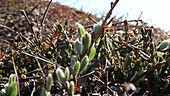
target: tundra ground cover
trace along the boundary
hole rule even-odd
[[[142,20],[115,20],[115,17],[109,17],[112,11],[118,2],[118,0],[111,3],[111,9],[101,23],[99,19],[95,19],[89,15],[77,16],[82,18],[74,19],[75,16],[63,18],[66,20],[55,18],[51,16],[54,9],[49,9],[54,6],[49,2],[43,3],[46,8],[42,8],[36,5],[29,9],[28,8],[17,11],[21,15],[14,14],[18,19],[7,23],[1,24],[2,29],[8,32],[12,32],[10,36],[13,38],[14,33],[17,36],[12,43],[14,48],[10,49],[7,45],[6,50],[7,54],[4,56],[0,66],[1,96],[11,95],[16,96],[16,94],[23,96],[29,96],[70,95],[70,96],[79,94],[84,95],[147,95],[147,94],[152,96],[169,94],[170,86],[169,84],[170,50],[169,51],[170,43],[169,39],[163,40],[156,36],[163,34],[158,34],[155,28],[143,25]],[[137,25],[131,25],[131,22],[135,22]],[[17,21],[22,21],[21,24],[17,24]],[[39,4],[43,2],[36,2]],[[11,15],[13,13],[7,13]],[[25,2],[31,4],[31,3]]]

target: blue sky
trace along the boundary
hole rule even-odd
[[[149,23],[149,25],[152,25],[156,27],[160,27],[160,28],[165,30],[168,31],[170,30],[170,0],[119,0],[118,4],[117,5],[113,11],[113,15],[116,15],[117,17],[124,16],[124,18],[129,20],[133,19],[137,19],[139,16],[142,11],[143,13],[141,19]],[[109,11],[110,7],[110,2],[115,1],[113,0],[54,0],[52,1],[56,1],[62,4],[67,5],[71,7],[73,7],[79,10],[82,10],[89,13],[96,14],[99,16],[100,16],[107,13]]]

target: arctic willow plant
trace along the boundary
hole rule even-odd
[[[74,90],[76,86],[77,88],[78,80],[81,74],[86,70],[88,66],[90,61],[94,58],[96,53],[96,49],[92,41],[92,38],[91,34],[86,31],[85,30],[83,26],[81,24],[77,23],[76,24],[77,30],[78,36],[77,36],[78,38],[74,41],[73,45],[75,54],[73,56],[72,54],[71,63],[70,61],[71,66],[70,70],[68,69],[70,68],[66,67],[65,70],[64,72],[60,67],[57,68],[56,73],[58,80],[63,87],[64,88],[65,88],[68,94],[68,95],[72,95],[74,94]],[[73,81],[69,82],[70,76],[70,71],[71,70],[72,70],[72,74],[75,81]]]
[[[81,38],[77,38],[74,43],[74,50],[76,54],[76,56],[72,56],[71,61],[71,65],[73,66],[73,70],[75,78],[77,78],[78,75],[82,74],[84,70],[86,70],[87,67],[89,63],[94,57],[96,53],[96,47],[95,49],[94,45],[92,41],[92,37],[91,34],[86,31],[85,30],[83,26],[81,24],[77,23],[76,23],[78,35],[78,37],[79,37]]]

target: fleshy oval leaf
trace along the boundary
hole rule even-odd
[[[73,68],[74,75],[77,76],[78,72],[79,74],[80,67],[80,63],[81,62],[77,61]]]
[[[78,33],[80,37],[83,37],[85,33],[85,29],[84,28],[80,23],[76,22],[75,24],[77,28]]]
[[[158,46],[158,48],[157,46],[158,51],[164,51],[169,49],[170,47],[170,39],[169,39],[162,41]]]
[[[65,77],[66,81],[69,80],[70,73],[69,68],[70,67],[66,67],[65,72]]]
[[[74,82],[72,80],[69,85],[68,92],[71,96],[72,95],[74,94]]]
[[[81,42],[77,39],[74,44],[74,51],[79,55],[83,54],[82,53],[82,46]]]
[[[17,83],[15,82],[16,83],[12,83],[8,86],[7,86],[5,90],[6,90],[6,95],[9,96],[17,96],[17,91],[18,93],[17,87]]]
[[[65,75],[62,69],[58,67],[56,71],[56,74],[58,79],[61,84],[65,84],[66,81],[65,76]]]
[[[47,90],[43,87],[41,91],[41,95],[39,96],[49,96]]]
[[[89,57],[88,55],[90,62],[95,56],[96,52],[96,48],[94,46],[92,47],[91,48],[89,53]]]
[[[90,34],[87,32],[86,32],[82,39],[83,51],[84,51],[90,47],[91,43],[91,34]]]
[[[79,73],[81,74],[87,67],[88,63],[89,63],[89,59],[87,55],[85,56],[84,56],[81,62],[81,65]]]
[[[76,63],[77,59],[76,55],[72,55],[70,64],[72,65],[70,66],[74,66]]]
[[[94,38],[93,39],[95,40],[99,37],[102,32],[102,28],[101,24],[102,26],[101,22],[99,22],[93,25]]]
[[[51,73],[49,73],[46,79],[47,83],[46,84],[46,89],[49,93],[50,92],[53,82],[53,78]]]
[[[15,74],[11,74],[9,77],[9,84],[15,83],[16,82],[16,78]]]

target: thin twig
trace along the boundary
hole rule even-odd
[[[94,27],[92,26],[94,25],[89,25],[84,27],[85,29],[90,28]]]
[[[99,80],[104,86],[105,84],[101,79],[96,76],[94,77]],[[113,94],[114,92],[108,85],[107,87]]]
[[[127,34],[129,30],[129,28],[128,21],[126,20],[124,20],[124,24],[125,32],[125,41],[129,40],[128,39],[128,34]]]
[[[25,80],[36,79],[40,79],[42,77],[36,77],[32,76],[32,77],[20,78],[19,79],[23,81]]]
[[[24,15],[25,18],[29,25],[31,25],[30,19],[29,21],[27,14],[26,16],[26,14],[25,10],[20,10],[21,14]]]
[[[39,6],[41,2],[40,2],[34,6],[31,10],[31,11],[28,12],[28,15],[32,13],[37,7],[38,9],[38,5]],[[27,0],[25,0],[25,1],[26,1]]]
[[[94,69],[93,71],[84,75],[79,78],[80,79],[86,77],[95,73]]]
[[[39,68],[40,68],[40,72],[41,71],[43,76],[45,76],[45,75],[39,62],[38,59],[35,58]],[[21,39],[22,41],[27,48],[31,53],[32,55],[33,53],[28,46],[23,40],[21,37]]]
[[[31,91],[31,96],[33,96],[33,95],[36,90],[35,86],[36,86],[34,81],[34,86],[32,92]]]
[[[14,51],[12,49],[12,60],[14,71],[16,76],[17,82],[18,95],[18,96],[22,96],[20,94],[20,85],[18,76],[17,71],[16,65],[14,59]]]
[[[29,48],[26,43],[26,45],[22,38],[21,38],[21,35],[22,37],[26,38],[27,41],[29,41],[29,40],[27,40],[27,38],[25,37],[20,33],[15,31],[16,31],[6,26],[8,26],[0,25],[0,27],[3,27],[13,32],[16,32],[17,34],[19,34],[20,38],[24,44],[33,55],[33,52]],[[44,74],[42,68],[41,68],[39,61],[36,59],[37,62],[40,69],[44,77]],[[31,43],[33,43],[31,42]],[[32,44],[33,45],[33,44]]]
[[[107,24],[108,25],[117,18],[115,16],[111,18]]]
[[[33,29],[33,25],[28,18],[28,16],[26,14],[25,10],[20,10],[21,14],[24,15],[25,19],[26,17],[26,20],[28,23],[30,27],[32,32],[33,32],[36,42],[39,43],[38,39],[34,30]]]
[[[40,69],[35,69],[35,70],[27,72],[26,75],[36,72],[40,71]]]
[[[105,19],[104,20],[102,24],[102,26],[104,26],[108,18],[110,18],[110,17],[112,14],[112,12],[115,7],[119,1],[120,0],[117,0],[113,3],[115,4],[111,4],[111,8],[107,14]]]
[[[105,19],[104,20],[102,24],[102,36],[103,38],[105,34],[104,27],[107,21],[110,17],[112,14],[112,12],[115,7],[119,1],[120,0],[116,0],[113,4],[113,1],[111,4],[111,8],[107,14]]]
[[[8,30],[13,31],[11,32],[15,32],[16,31],[4,25],[1,25],[0,23],[0,27],[5,28]]]
[[[32,46],[33,45],[31,41],[30,41],[25,37],[20,33],[6,26],[0,24],[0,28],[1,27],[5,28],[13,32],[17,32],[15,33],[19,34],[20,38],[24,44],[28,49],[31,53],[32,55],[33,53],[29,48],[27,44],[25,44],[25,43],[21,37],[21,36],[25,38],[28,42],[31,42]],[[38,60],[36,59],[38,58],[33,57],[35,58],[38,65],[44,77],[44,74],[41,66]],[[44,59],[43,58],[43,60],[44,60]]]
[[[138,18],[139,21],[143,13],[142,11],[140,15]],[[136,28],[138,25],[138,21],[136,24]]]
[[[35,59],[37,63],[39,68],[40,68],[41,74],[42,72],[43,77],[45,77],[45,75],[43,71],[40,63],[37,58]]]
[[[92,23],[97,23],[96,19],[95,21],[92,17],[88,18],[92,21],[94,22]]]
[[[6,28],[8,30],[14,32],[18,34],[21,40],[24,40],[21,38],[23,38],[29,42],[32,46],[34,45],[30,40],[20,33],[4,25],[1,25],[0,23],[0,27]]]
[[[52,0],[48,3],[48,4],[43,16],[42,20],[41,21],[41,27],[42,27],[45,19],[50,6],[52,2]]]
[[[44,77],[45,75],[39,62],[38,59],[35,58],[36,62],[37,62],[38,66],[39,67],[41,72]],[[33,53],[28,46],[23,40],[21,37],[21,39],[22,41],[27,48],[31,53],[32,55]]]
[[[8,78],[0,78],[0,81],[8,81]]]
[[[106,89],[107,87],[106,91],[108,94],[108,67],[106,63],[107,68],[106,66]]]
[[[20,38],[24,44],[33,55],[33,53],[29,48],[27,44],[26,45],[22,38],[23,37],[29,42],[33,45],[31,41],[30,41],[24,36],[20,33],[4,25],[1,25],[0,23],[0,27],[6,28],[7,29],[13,32],[17,32],[15,33],[19,34]],[[36,60],[38,64],[38,65],[40,68],[43,75],[44,75],[41,67],[40,66],[39,62],[40,61]],[[22,36],[22,37],[21,38],[21,36]]]
[[[48,60],[46,60],[37,56],[30,54],[26,52],[22,52],[22,53],[31,57],[34,57],[35,58],[43,61],[54,65],[57,65],[58,68],[59,65]],[[66,69],[64,67],[60,66],[61,68]]]
[[[130,20],[127,22],[140,22],[138,21],[142,22],[142,20],[138,19],[140,20]],[[111,25],[115,25],[120,24],[125,22],[123,21],[119,22],[116,22]]]

